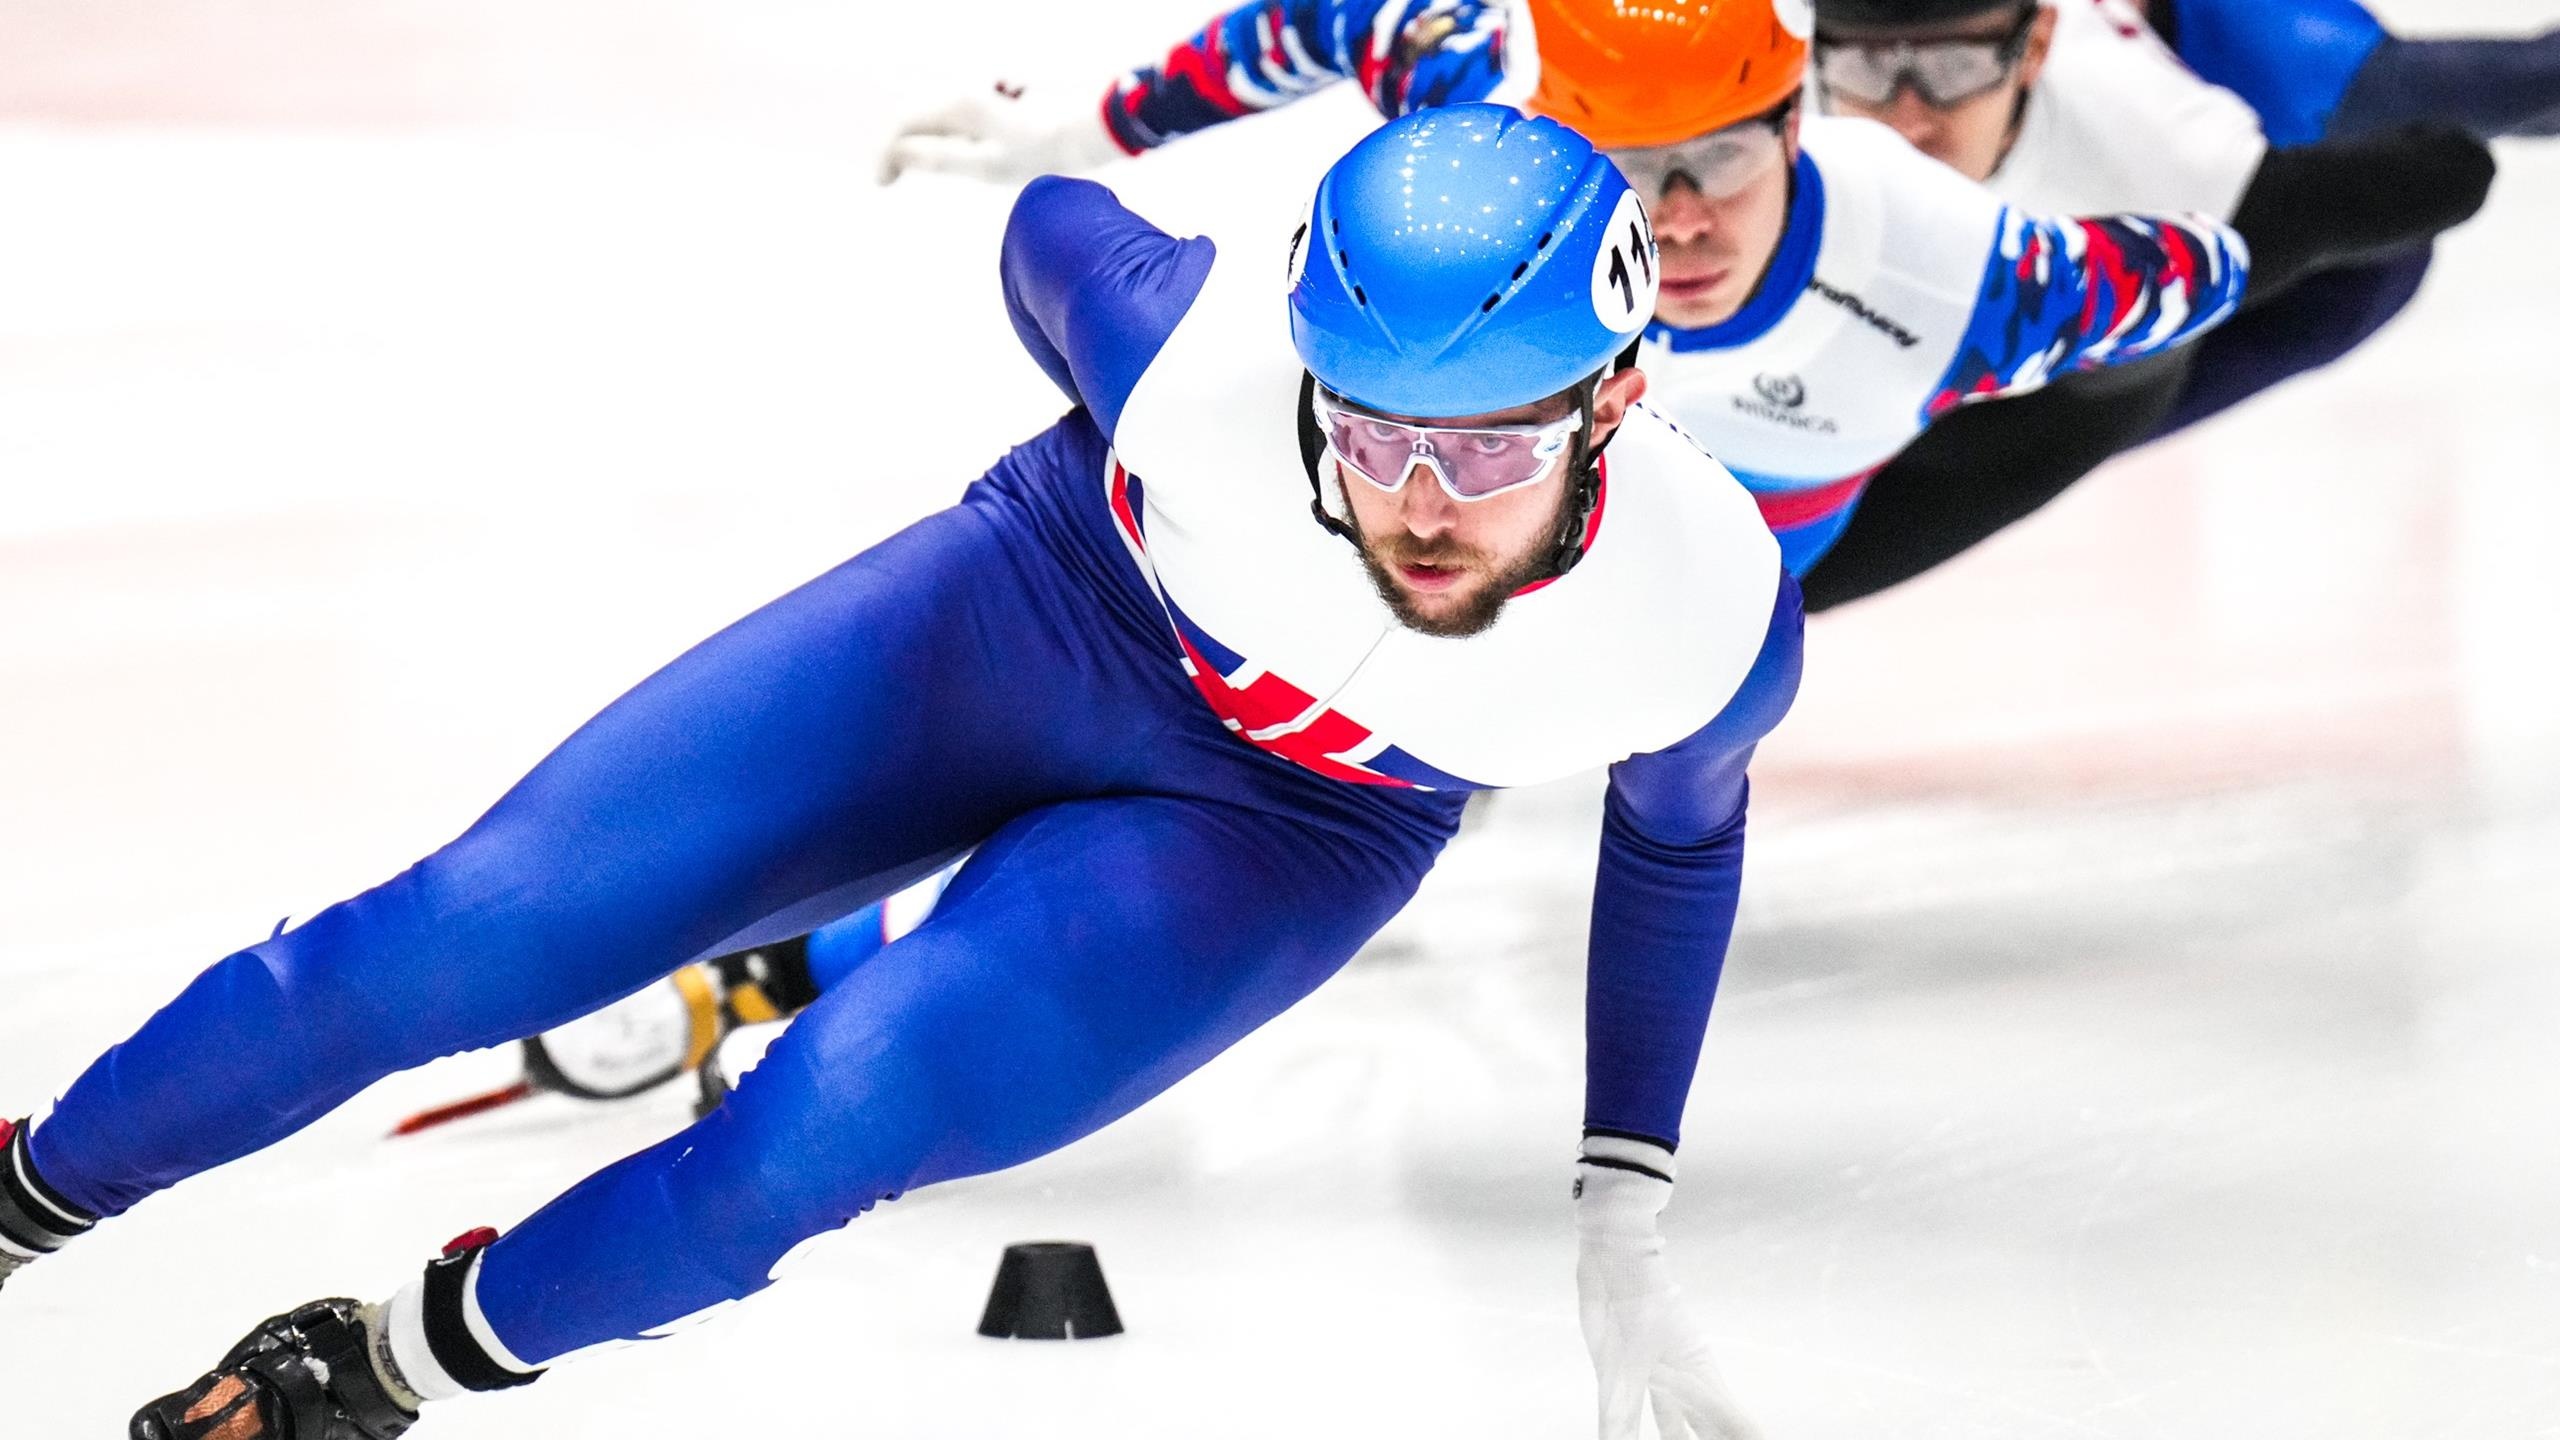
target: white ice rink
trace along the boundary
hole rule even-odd
[[[1814,627],[1806,696],[1760,765],[1747,907],[1690,1114],[1672,1252],[1736,1388],[1775,1440],[2512,1440],[2560,1436],[2560,390],[2560,149],[2510,146],[2491,211],[2452,241],[2416,310],[2353,362],[2125,464],[1954,569]],[[895,6],[872,0],[0,0],[0,1114],[40,1106],[203,965],[440,844],[580,719],[692,640],[931,508],[1060,406],[1006,331],[992,265],[1004,195],[948,181],[874,189],[870,163],[893,117],[1030,55],[1085,84],[1196,24],[1210,0]],[[1596,787],[1504,796],[1374,951],[1327,991],[1126,1124],[1021,1172],[913,1196],[798,1254],[777,1288],[710,1326],[430,1415],[422,1436],[560,1440],[1588,1436],[1591,1385],[1575,1321],[1568,1183],[1580,1103],[1579,981]],[[673,1092],[609,1113],[551,1100],[399,1145],[379,1138],[395,1115],[502,1078],[511,1062],[484,1054],[385,1083],[297,1139],[147,1204],[0,1294],[0,1438],[102,1440],[268,1312],[323,1293],[387,1294],[447,1235],[517,1219],[571,1180],[683,1123]],[[1180,227],[1284,221],[1364,113],[1338,94],[1115,172],[1139,206]],[[1131,1332],[1090,1345],[1003,1344],[971,1333],[1002,1244],[1052,1236],[1097,1241]],[[2408,0],[2385,11],[2428,31],[2547,23],[2546,0]]]

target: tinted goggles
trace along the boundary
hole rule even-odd
[[[1581,411],[1542,425],[1458,428],[1410,424],[1362,412],[1318,386],[1313,399],[1313,412],[1331,451],[1344,467],[1386,494],[1400,491],[1416,467],[1428,468],[1448,495],[1460,502],[1478,501],[1538,483],[1556,472],[1586,420]]]
[[[1675,176],[1686,178],[1709,200],[1731,200],[1785,161],[1785,127],[1793,112],[1793,102],[1776,110],[1680,144],[1611,150],[1609,155],[1639,194],[1649,200],[1663,195]]]
[[[1906,85],[1932,108],[1948,109],[1992,90],[2008,80],[2026,50],[2039,9],[2028,5],[2010,34],[1999,37],[1912,42],[1848,41],[1817,37],[1814,49],[1814,69],[1826,93],[1869,106],[1887,106]]]

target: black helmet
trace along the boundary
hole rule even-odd
[[[2042,0],[1816,0],[1817,27],[1834,25],[1879,29],[1928,26],[1964,20],[1999,11],[2022,13],[2036,7]]]

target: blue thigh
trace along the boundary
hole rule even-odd
[[[2358,0],[2173,0],[2174,31],[2178,55],[2207,81],[2237,91],[2258,113],[2270,141],[2278,147],[2310,145],[2326,137],[2341,99],[2387,34],[2380,23]]]
[[[800,1018],[722,1108],[692,1128],[583,1182],[502,1239],[487,1255],[477,1293],[494,1331],[518,1357],[537,1364],[605,1340],[628,1338],[762,1288],[791,1247],[913,1187],[1013,1166],[1073,1141],[1142,1104],[1322,983],[1409,897],[1456,817],[1451,803],[1425,828],[1347,825],[1300,803],[1299,780],[1283,776],[1266,805],[1142,794],[1065,802],[1014,821],[968,861],[928,923],[848,973]]]
[[[39,1168],[74,1202],[109,1215],[172,1183],[280,1140],[383,1076],[449,1053],[503,1043],[580,1015],[707,952],[802,931],[938,868],[1030,807],[1120,783],[1165,717],[1200,708],[1170,664],[1168,641],[1136,631],[1016,500],[982,485],[969,504],[933,517],[742,621],[653,676],[573,735],[459,839],[384,885],[218,964],[78,1080],[32,1139]]]
[[[2164,438],[2210,418],[2289,379],[2332,363],[2368,340],[2413,301],[2433,260],[2432,249],[2421,249],[2374,264],[2314,274],[2261,307],[2246,310],[2200,340],[2190,377],[2168,421],[2152,438]]]

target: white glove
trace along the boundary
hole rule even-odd
[[[1754,1440],[1758,1433],[1727,1392],[1702,1331],[1685,1310],[1665,1257],[1658,1217],[1670,1201],[1676,1169],[1671,1152],[1649,1143],[1593,1135],[1585,1140],[1576,1183],[1581,1322],[1598,1381],[1599,1440],[1640,1440],[1648,1397],[1661,1440]]]
[[[951,173],[1004,184],[1019,184],[1042,174],[1082,172],[1126,155],[1102,121],[1102,87],[1069,94],[999,81],[983,93],[962,99],[902,125],[883,155],[879,181],[888,185],[910,170]]]

